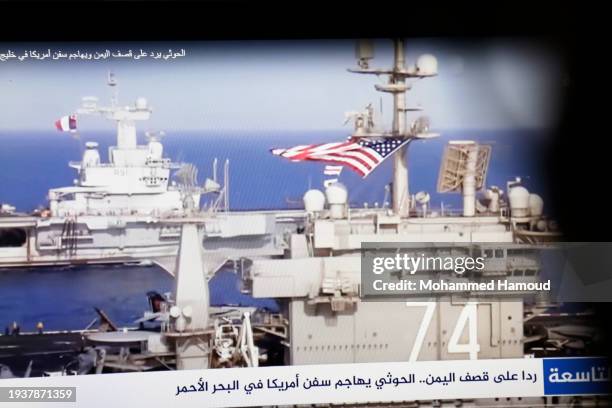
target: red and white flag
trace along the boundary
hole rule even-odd
[[[70,115],[68,116],[64,116],[60,119],[55,122],[55,125],[58,131],[64,131],[75,132],[77,128],[77,116],[75,115]]]

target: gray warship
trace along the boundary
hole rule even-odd
[[[137,145],[133,122],[146,119],[150,112],[144,99],[139,99],[133,107],[100,107],[89,98],[80,112],[100,114],[117,122],[117,146],[109,150],[110,163],[101,163],[95,145],[89,144],[81,162],[72,166],[80,172],[77,186],[50,190],[50,213],[36,217],[11,215],[0,218],[0,228],[25,229],[25,243],[0,256],[0,265],[121,262],[151,260],[175,276],[176,286],[170,297],[157,297],[157,303],[139,321],[140,329],[87,330],[80,334],[88,346],[72,373],[89,373],[252,366],[269,363],[272,350],[280,350],[280,363],[290,365],[402,361],[524,358],[531,356],[589,355],[596,340],[588,312],[565,313],[545,300],[526,303],[523,294],[480,301],[448,295],[432,300],[369,302],[360,298],[362,243],[411,243],[480,244],[500,266],[495,271],[528,283],[539,281],[539,263],[523,251],[510,251],[507,244],[543,244],[561,239],[556,223],[543,214],[543,198],[529,192],[517,178],[504,187],[485,185],[491,147],[471,140],[450,141],[441,162],[437,191],[462,193],[464,209],[458,214],[432,209],[428,192],[409,193],[407,145],[393,155],[393,175],[390,206],[354,208],[348,205],[349,190],[339,182],[328,185],[324,191],[313,189],[304,192],[304,209],[233,213],[227,206],[228,170],[222,188],[215,175],[201,187],[194,181],[193,168],[177,165],[163,157],[161,141],[151,136],[147,146]],[[413,80],[437,76],[437,62],[432,55],[421,56],[413,67],[406,64],[403,39],[394,40],[394,65],[387,69],[370,68],[374,48],[367,42],[358,43],[356,74],[386,76],[388,82],[375,88],[393,97],[393,129],[377,129],[369,109],[354,114],[354,137],[374,140],[384,136],[415,142],[435,136],[421,117],[408,126],[407,113],[421,109],[408,107],[405,99]],[[280,314],[248,308],[211,308],[207,281],[228,261],[233,265],[245,291],[256,298],[275,298],[281,306]],[[197,204],[202,193],[220,196],[210,208],[200,208]],[[180,184],[170,185],[169,171],[182,168],[185,176]],[[493,400],[464,401],[463,405],[492,405]],[[468,318],[475,323],[464,332],[464,324]],[[527,403],[513,399],[505,405]]]

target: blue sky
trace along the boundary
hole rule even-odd
[[[131,104],[138,96],[145,96],[155,111],[145,128],[160,130],[305,130],[342,128],[345,111],[359,110],[371,101],[378,108],[382,96],[384,122],[390,122],[391,96],[376,92],[373,86],[384,78],[347,73],[346,68],[355,67],[354,40],[330,41],[283,41],[80,44],[0,44],[0,54],[9,49],[19,52],[24,49],[80,50],[152,50],[185,49],[186,57],[173,60],[38,61],[34,60],[0,62],[0,130],[51,130],[56,119],[75,110],[83,96],[98,96],[101,102],[107,102],[111,96],[106,84],[106,73],[111,69],[119,80],[119,99],[122,104]],[[557,96],[564,79],[563,69],[557,56],[549,49],[532,41],[503,39],[473,45],[448,39],[406,39],[407,63],[413,63],[420,54],[429,53],[438,57],[439,77],[417,81],[408,95],[409,105],[422,105],[435,129],[470,129],[545,128],[555,124],[559,102]],[[371,65],[384,68],[391,64],[391,41],[376,41],[376,56]],[[111,129],[111,124],[99,118],[82,116],[79,120],[80,129]]]

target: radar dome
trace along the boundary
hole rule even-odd
[[[508,196],[511,211],[513,217],[525,217],[529,215],[529,199],[530,195],[529,191],[525,188],[521,186],[515,186],[510,189]]]
[[[321,211],[324,209],[325,201],[325,196],[323,192],[319,190],[315,189],[311,189],[306,192],[303,197],[303,201],[305,209],[309,213]]]
[[[540,217],[543,213],[544,200],[538,195],[536,194],[530,194],[529,199],[529,203],[530,215],[536,217]]]
[[[430,54],[425,54],[420,56],[417,60],[416,64],[416,68],[419,74],[426,75],[436,75],[438,70],[438,63],[436,57]]]
[[[160,160],[163,156],[163,146],[159,141],[155,139],[151,139],[151,140],[148,145],[149,155],[151,158]]]
[[[185,317],[189,318],[193,316],[193,308],[189,305],[188,305],[183,308],[182,312]]]
[[[93,167],[99,165],[100,161],[100,157],[99,153],[97,149],[99,143],[90,141],[86,143],[86,149],[83,154],[82,163],[82,167]]]
[[[425,192],[426,191],[422,191],[417,193],[416,192],[415,199],[419,204],[426,204],[430,201],[430,197],[429,193]]]
[[[174,318],[178,318],[180,316],[181,312],[180,308],[176,305],[171,307],[169,312],[170,316]]]
[[[147,102],[146,98],[142,97],[138,97],[136,101],[136,108],[140,110],[144,110],[147,109]]]
[[[346,204],[348,200],[348,192],[346,188],[343,184],[339,183],[335,183],[330,185],[330,186],[326,188],[325,193],[327,200],[330,205],[339,204]]]
[[[537,230],[542,231],[546,231],[547,225],[548,224],[546,220],[540,219],[541,220],[537,221],[536,226]]]

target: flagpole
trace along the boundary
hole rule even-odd
[[[73,137],[77,139],[79,143],[80,153],[81,157],[83,155],[85,148],[84,150],[83,142],[80,136],[80,134],[77,129],[74,133],[73,131]]]

